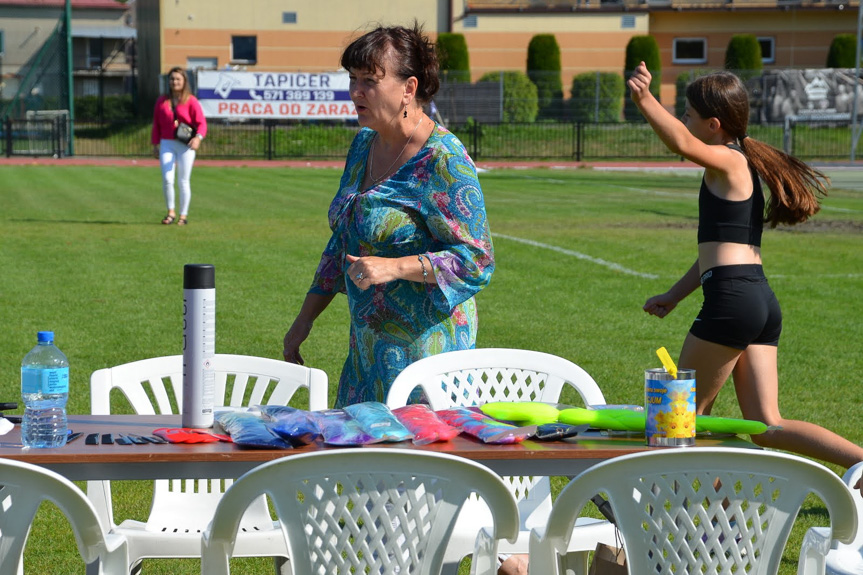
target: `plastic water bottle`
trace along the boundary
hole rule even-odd
[[[24,447],[59,447],[65,445],[67,436],[67,425],[66,404],[68,399],[69,381],[69,364],[67,358],[54,344],[54,333],[50,331],[40,331],[37,335],[38,344],[23,358],[21,370],[21,392],[25,409],[21,425],[21,436]]]

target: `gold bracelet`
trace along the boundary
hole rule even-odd
[[[422,269],[423,283],[425,285],[427,285],[427,276],[428,274],[423,261],[423,255],[418,255],[418,259]]]

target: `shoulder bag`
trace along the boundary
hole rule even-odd
[[[172,110],[174,117],[174,122],[176,126],[174,136],[175,139],[185,144],[189,143],[195,135],[195,129],[189,124],[179,121],[177,115],[175,106],[172,99]]]

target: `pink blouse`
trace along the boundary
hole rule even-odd
[[[174,139],[175,128],[174,123],[174,116],[171,105],[171,100],[169,96],[161,95],[155,104],[151,141],[152,145],[157,145],[161,139]],[[206,136],[207,130],[206,118],[199,102],[194,96],[190,95],[186,102],[178,104],[176,108],[177,119],[192,126],[201,137]]]

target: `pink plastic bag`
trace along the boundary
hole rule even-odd
[[[423,445],[439,441],[448,441],[461,433],[460,429],[449,425],[440,419],[437,414],[426,405],[422,404],[412,404],[393,409],[392,412],[398,419],[413,435],[413,444],[418,445]]]

